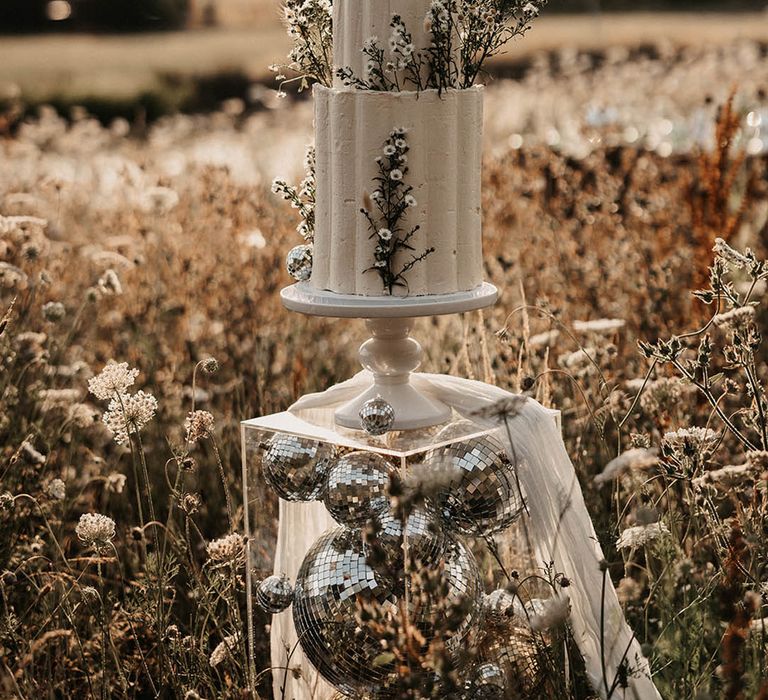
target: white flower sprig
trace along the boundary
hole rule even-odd
[[[406,273],[415,265],[433,252],[435,248],[428,248],[418,255],[410,242],[421,226],[417,225],[409,229],[404,222],[408,210],[418,205],[412,193],[413,187],[405,183],[405,177],[408,173],[407,156],[409,149],[406,130],[400,127],[393,130],[384,144],[382,154],[376,158],[379,174],[374,180],[378,185],[370,195],[364,198],[364,205],[360,211],[366,218],[370,232],[369,239],[375,241],[373,265],[364,272],[375,271],[381,278],[385,293],[392,294],[395,287],[407,287]],[[411,259],[398,268],[396,258],[401,251],[413,251]]]
[[[314,241],[315,223],[316,187],[315,173],[316,163],[314,146],[310,145],[306,149],[304,162],[305,172],[305,177],[297,187],[290,185],[282,178],[276,178],[272,184],[272,192],[280,196],[291,204],[291,207],[298,210],[301,218],[296,230],[308,244]]]

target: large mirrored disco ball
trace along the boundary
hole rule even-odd
[[[327,475],[337,455],[335,447],[314,440],[286,434],[275,434],[267,443],[262,459],[263,472],[265,480],[283,499],[290,501],[312,501],[321,497],[325,486]]]
[[[344,694],[352,696],[369,695],[373,698],[389,698],[387,687],[393,671],[393,663],[374,663],[382,652],[379,635],[361,623],[360,608],[366,604],[376,606],[384,615],[397,613],[392,580],[368,566],[360,532],[343,527],[337,527],[321,536],[306,555],[295,582],[293,616],[298,638],[307,658],[323,677]]]
[[[429,451],[421,468],[445,473],[445,486],[438,495],[436,505],[442,516],[446,526],[466,535],[477,536],[489,536],[506,529],[522,513],[523,503],[513,466],[507,457],[503,445],[490,434],[457,442]],[[440,441],[439,433],[435,442]],[[447,426],[453,430],[455,426]]]
[[[350,527],[361,527],[387,508],[389,501],[387,493],[390,476],[395,470],[394,466],[382,456],[376,453],[359,451],[348,453],[339,458],[328,473],[324,497],[326,507],[336,521]]]
[[[409,618],[427,640],[441,640],[449,654],[457,660],[479,634],[483,615],[483,593],[481,575],[476,561],[470,549],[460,540],[447,537],[446,548],[437,560],[421,562],[419,568],[409,571],[405,578],[408,588]]]
[[[313,249],[312,245],[303,244],[305,245],[299,245],[291,249],[287,255],[286,260],[286,267],[291,277],[298,281],[305,281],[311,278],[313,259]]]
[[[359,412],[359,416],[361,420],[361,426],[368,434],[376,436],[382,435],[390,431],[395,421],[395,415],[393,407],[384,399],[380,396],[377,396],[364,403]]]
[[[264,579],[257,588],[256,593],[256,599],[257,603],[265,612],[274,614],[279,613],[288,608],[291,604],[293,600],[293,588],[287,576],[272,575]]]
[[[404,563],[404,546],[407,537],[408,558],[411,563],[435,562],[440,561],[449,542],[439,518],[432,512],[422,507],[417,507],[407,517],[404,535],[402,520],[388,508],[376,516],[373,521],[370,547],[382,548],[391,570],[402,570]]]
[[[472,671],[466,685],[466,695],[467,700],[503,700],[507,697],[506,690],[506,682],[504,672],[497,664],[486,662],[478,665]]]
[[[535,633],[515,620],[506,624],[489,627],[480,647],[481,659],[498,666],[503,672],[507,697],[526,697],[541,690],[546,680],[539,646],[542,642],[537,641]]]

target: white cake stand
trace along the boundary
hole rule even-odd
[[[314,316],[364,319],[372,337],[360,345],[359,356],[362,366],[373,374],[372,385],[351,401],[337,409],[335,416],[336,423],[344,427],[360,429],[361,425],[359,411],[365,402],[377,396],[384,398],[394,409],[395,422],[391,430],[407,430],[423,428],[443,423],[450,418],[451,411],[449,407],[418,392],[409,381],[410,374],[420,367],[423,347],[409,335],[416,317],[452,314],[475,310],[494,305],[499,292],[491,283],[483,283],[471,291],[445,294],[405,297],[370,297],[340,294],[315,289],[307,282],[300,282],[282,290],[281,299],[287,309]]]

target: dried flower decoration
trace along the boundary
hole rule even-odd
[[[102,549],[111,543],[115,536],[115,522],[107,516],[95,513],[82,514],[75,530],[79,539],[84,545],[93,547],[98,550]]]
[[[410,242],[420,227],[417,225],[409,229],[405,224],[408,210],[417,204],[412,194],[413,187],[403,181],[409,170],[405,163],[409,149],[406,130],[399,126],[391,131],[383,147],[382,156],[376,157],[379,173],[374,179],[376,187],[367,200],[373,204],[373,209],[360,208],[367,221],[370,233],[369,238],[374,241],[374,264],[364,272],[376,272],[381,277],[385,294],[392,294],[396,287],[407,287],[406,273],[433,252],[435,248],[428,248],[418,255],[413,253],[410,260],[400,266],[401,252],[415,250]]]
[[[315,223],[316,187],[315,170],[316,164],[314,146],[310,145],[306,149],[304,162],[305,172],[305,177],[298,186],[289,185],[283,178],[276,178],[272,184],[272,192],[290,203],[291,207],[298,210],[301,220],[297,227],[297,231],[308,244],[314,241]]]
[[[230,534],[218,539],[212,541],[207,545],[206,550],[208,556],[211,561],[215,563],[236,563],[240,561],[244,555],[245,538],[241,535],[237,533],[230,533]]]

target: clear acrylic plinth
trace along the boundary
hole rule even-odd
[[[384,457],[404,475],[412,467],[420,464],[431,450],[495,432],[452,410],[449,420],[442,424],[416,430],[393,431],[381,436],[372,436],[363,431],[343,427],[336,422],[335,407],[292,412],[284,412],[241,422],[243,473],[244,524],[247,543],[246,589],[249,626],[249,645],[254,646],[253,615],[255,608],[255,590],[259,582],[257,576],[271,573],[272,561],[254,537],[260,528],[266,526],[265,518],[274,518],[274,509],[267,506],[276,498],[264,479],[262,461],[270,440],[277,435],[289,435],[334,446],[340,454],[355,451],[376,453]]]

